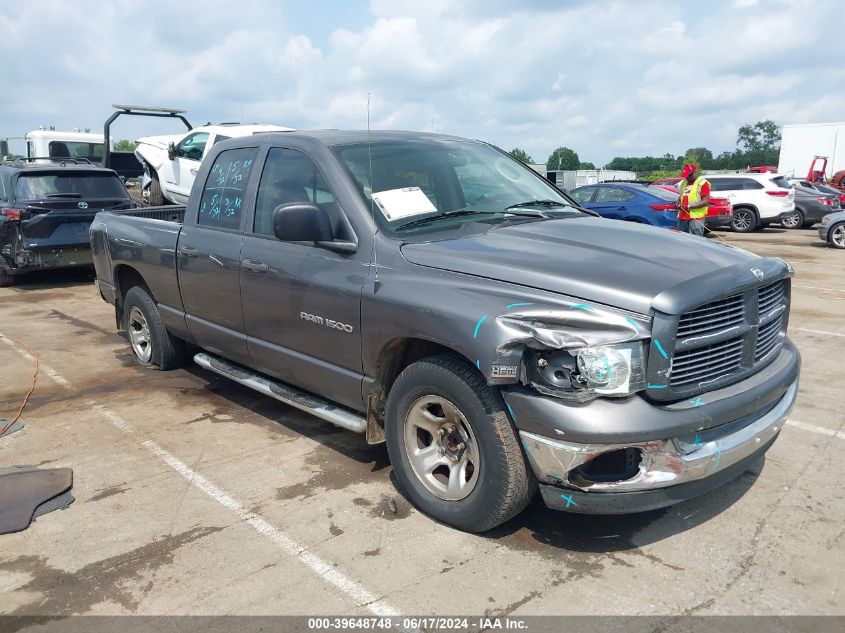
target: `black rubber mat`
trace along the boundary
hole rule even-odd
[[[73,482],[73,473],[71,468],[41,469],[30,466],[17,466],[0,469],[0,534],[17,532],[27,528],[35,516],[39,516],[56,509],[68,507],[74,500],[69,492]]]

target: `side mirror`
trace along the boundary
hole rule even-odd
[[[176,151],[176,147],[174,143],[170,142],[168,145],[167,150],[168,158],[169,160],[173,160],[175,156]]]
[[[325,210],[309,202],[295,202],[280,205],[274,210],[273,217],[274,234],[279,240],[294,242],[331,242],[334,238],[331,222]]]

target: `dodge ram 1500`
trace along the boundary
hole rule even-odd
[[[424,133],[322,131],[251,136],[215,144],[201,166],[186,206],[99,213],[90,231],[98,286],[141,365],[169,370],[183,363],[187,341],[202,350],[193,357],[198,365],[338,425],[364,434],[369,443],[385,442],[398,482],[408,499],[427,514],[463,530],[486,531],[519,513],[538,490],[549,507],[574,513],[630,513],[661,507],[699,495],[736,477],[770,448],[796,399],[800,358],[787,336],[791,271],[786,263],[695,237],[596,217],[533,171],[486,143]]]

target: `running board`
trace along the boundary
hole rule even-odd
[[[194,362],[202,367],[232,380],[238,383],[345,429],[364,434],[367,425],[366,418],[360,415],[338,407],[326,401],[291,387],[214,356],[204,353],[199,353],[194,358]]]

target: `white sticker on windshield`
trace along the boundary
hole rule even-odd
[[[418,187],[407,187],[405,188],[382,191],[373,193],[372,197],[386,219],[390,221],[403,218],[437,212],[437,210],[423,191]]]

